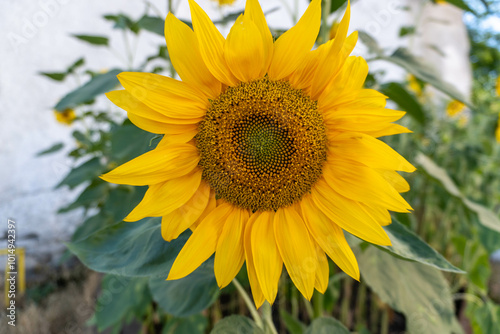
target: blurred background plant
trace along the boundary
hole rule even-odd
[[[75,256],[88,268],[105,274],[96,303],[86,315],[88,328],[114,333],[139,331],[145,333],[250,333],[273,332],[266,322],[271,319],[279,333],[402,333],[497,333],[500,326],[499,276],[490,282],[491,270],[490,256],[500,248],[500,148],[499,119],[500,33],[483,27],[482,22],[499,16],[500,3],[490,0],[442,0],[435,3],[448,3],[464,10],[471,45],[470,58],[474,77],[470,99],[442,79],[422,60],[403,48],[387,53],[368,32],[360,32],[360,40],[370,51],[369,62],[389,62],[407,71],[406,81],[387,82],[380,71],[370,72],[366,86],[386,93],[393,105],[409,114],[400,122],[414,132],[410,135],[401,135],[387,139],[388,143],[418,167],[418,171],[407,177],[412,190],[404,195],[415,210],[413,214],[394,214],[392,225],[387,227],[394,247],[376,247],[353,237],[349,240],[357,255],[362,277],[360,282],[353,281],[330,262],[330,284],[324,296],[316,292],[310,303],[301,296],[285,274],[281,279],[278,297],[270,313],[256,314],[246,299],[249,286],[244,267],[238,277],[239,283],[219,291],[213,273],[213,260],[208,261],[191,275],[179,281],[165,281],[168,271],[190,232],[169,243],[161,239],[160,219],[152,218],[128,224],[121,221],[141,199],[146,187],[117,186],[101,181],[99,175],[155,147],[161,137],[136,128],[117,108],[107,109],[96,101],[105,93],[120,86],[115,76],[122,71],[143,71],[175,76],[165,44],[158,45],[156,52],[143,59],[135,59],[135,46],[142,32],[163,36],[164,17],[147,1],[144,14],[137,19],[121,12],[102,17],[123,34],[125,50],[112,50],[108,36],[74,35],[81,42],[108,49],[115,54],[121,67],[103,71],[89,68],[82,57],[60,72],[40,72],[47,78],[69,87],[68,80],[75,80],[79,86],[61,98],[54,108],[57,121],[71,127],[75,145],[68,155],[76,165],[56,186],[82,189],[75,201],[59,209],[61,213],[83,208],[86,216],[72,236],[64,262]],[[335,36],[336,21],[324,21],[318,43]],[[345,0],[331,0],[325,6],[337,17],[345,10]],[[225,7],[219,25],[224,26],[232,23],[240,13]],[[32,287],[27,297],[36,303],[55,292],[42,293],[40,287]],[[418,33],[418,26],[401,27],[400,38],[409,38]],[[63,149],[63,143],[56,143],[38,155],[47,155]],[[283,32],[276,28],[273,32],[276,38]],[[173,12],[172,0],[165,5]],[[218,1],[221,6],[233,1]]]

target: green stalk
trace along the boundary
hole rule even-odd
[[[319,291],[314,291],[313,300],[312,298],[313,304],[313,318],[317,318],[322,316],[323,314],[324,299],[324,295],[323,294],[318,292]]]
[[[329,29],[327,21],[329,15],[331,10],[331,0],[322,0],[321,24],[320,33],[319,43],[321,44],[326,43],[329,39]]]
[[[255,322],[259,328],[264,329],[264,327],[262,319],[256,309],[252,301],[249,296],[245,290],[237,280],[235,277],[232,282],[233,283],[243,299],[251,314]]]
[[[265,301],[261,308],[262,313],[264,321],[266,325],[266,333],[277,334],[278,334],[273,322],[272,317],[272,308],[270,304],[266,301]]]

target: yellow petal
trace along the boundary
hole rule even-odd
[[[205,64],[214,77],[218,79],[221,82],[229,86],[235,86],[238,82],[227,66],[224,56],[224,46],[225,40],[221,33],[217,29],[208,16],[194,0],[189,0],[194,31],[198,40],[200,52]]]
[[[251,231],[251,246],[254,264],[255,269],[259,283],[265,298],[269,303],[273,303],[276,297],[278,289],[278,282],[282,271],[283,261],[277,246],[273,225],[274,217],[274,212],[270,211],[264,211],[256,219]]]
[[[307,55],[311,50],[315,42],[319,31],[321,18],[321,0],[312,0],[306,11],[297,24],[282,35],[278,39],[274,44],[274,51],[272,60],[268,72],[270,79],[275,80],[279,80],[284,78],[289,75],[298,68],[301,63],[305,60]]]
[[[232,27],[227,37],[224,50],[224,55],[227,63],[232,72],[237,79],[243,82],[254,80],[263,76],[263,70],[265,59],[262,37],[259,30],[254,22],[240,14]]]
[[[379,245],[392,245],[386,233],[373,217],[368,214],[360,205],[359,203],[348,199],[342,196],[329,187],[324,179],[320,179],[315,185],[312,191],[312,196],[314,204],[329,218],[336,224],[343,229],[356,236],[371,243]]]
[[[410,190],[410,187],[407,181],[400,175],[395,171],[393,170],[375,169],[400,193],[402,193],[406,192]]]
[[[254,223],[261,213],[256,211],[249,219],[245,228],[244,235],[244,244],[246,264],[248,276],[252,293],[256,308],[259,308],[263,303],[265,299],[256,274],[251,246],[252,245],[251,234],[253,227]]]
[[[310,300],[314,290],[314,286],[317,267],[317,255],[304,222],[298,213],[292,208],[281,208],[276,212],[274,220],[274,230],[277,245],[284,263],[291,278],[295,285],[305,298]]]
[[[190,227],[193,232],[196,228],[205,218],[209,214],[216,208],[216,198],[215,193],[213,189],[211,189],[207,205],[205,209],[197,220]],[[209,187],[208,183],[206,183],[203,179],[200,183],[204,184]]]
[[[267,24],[266,19],[259,3],[257,0],[247,0],[245,8],[245,18],[247,18],[254,22],[258,29],[261,35],[262,39],[264,55],[264,59],[262,69],[260,76],[266,75],[270,63],[272,59],[273,51],[273,37],[271,33]]]
[[[145,119],[159,123],[164,126],[167,132],[166,133],[181,133],[187,131],[183,126],[190,127],[196,126],[196,124],[203,118],[185,119],[177,119],[168,117],[150,108],[138,100],[125,90],[118,90],[105,93],[109,100],[119,107],[127,111],[130,119],[131,114],[135,119],[141,121]],[[163,131],[158,133],[163,133]]]
[[[307,227],[314,239],[320,246],[337,265],[343,271],[354,279],[359,280],[360,275],[357,261],[353,253],[344,236],[342,229],[338,226],[326,215],[321,211],[313,201],[310,195],[303,197],[301,204],[302,210]]]
[[[322,110],[328,110],[330,111],[342,109],[370,109],[385,108],[387,97],[378,91],[371,89],[364,89],[349,91],[340,90],[336,92],[333,85],[328,87],[324,94],[322,94],[318,100],[318,107]]]
[[[338,156],[347,159],[357,161],[369,167],[383,169],[395,170],[408,172],[412,172],[416,169],[410,163],[385,143],[370,136],[360,133],[341,133],[329,139],[329,150],[332,156]]]
[[[242,266],[245,258],[243,240],[243,236],[246,223],[249,217],[249,211],[236,208],[231,212],[227,218],[217,244],[215,256],[214,267],[215,275],[218,285],[221,289],[229,284],[238,273]]]
[[[127,221],[136,221],[146,217],[156,217],[165,216],[186,203],[194,194],[198,190],[201,180],[201,172],[199,169],[195,169],[195,171],[184,176],[161,183],[155,184],[150,186],[143,199],[124,220]]]
[[[315,279],[315,289],[324,294],[328,287],[329,275],[329,267],[328,260],[324,252],[319,245],[315,244],[315,249],[317,254],[318,268],[316,272]]]
[[[190,274],[212,255],[215,252],[218,241],[223,229],[226,219],[233,209],[230,204],[225,204],[218,207],[205,218],[196,229],[183,247],[173,264],[168,276],[167,280],[173,280],[182,278]]]
[[[408,133],[412,133],[412,131],[405,127],[398,124],[390,124],[386,126],[379,128],[375,128],[370,131],[371,130],[367,130],[361,131],[366,134],[367,134],[376,138],[379,138],[385,136],[389,136],[397,134]]]
[[[101,178],[108,182],[120,184],[137,185],[150,185],[162,182],[188,174],[196,167],[199,161],[199,154],[197,149],[194,145],[188,144],[174,144],[160,147],[146,153],[124,164],[101,176]]]
[[[210,187],[204,182],[201,183],[198,189],[189,201],[181,207],[162,217],[161,226],[161,231],[163,239],[170,241],[176,238],[196,221],[197,221],[206,208],[209,201],[210,191]]]
[[[324,178],[330,187],[343,196],[352,200],[369,204],[382,206],[389,210],[399,212],[408,212],[413,209],[390,184],[378,173],[374,170],[361,164],[350,162],[340,158],[331,157],[323,169],[323,174]]]
[[[128,113],[128,117],[131,122],[138,127],[144,130],[152,133],[170,135],[177,135],[186,133],[197,132],[198,126],[197,124],[182,124],[168,123],[164,123],[146,118],[142,117],[132,113]]]
[[[165,37],[170,58],[174,67],[182,80],[196,87],[205,93],[208,98],[215,98],[221,93],[221,84],[209,71],[202,58],[195,33],[184,23],[177,19],[172,13],[168,13],[165,23]]]
[[[390,224],[391,224],[392,220],[391,216],[388,210],[384,207],[371,204],[360,203],[360,204],[364,209],[367,212],[382,226],[386,226]]]
[[[196,119],[197,121],[204,116],[209,102],[207,98],[201,93],[194,89],[184,82],[160,75],[151,73],[129,72],[123,72],[118,75],[118,78],[125,89],[134,97],[152,109],[168,117],[178,119]]]

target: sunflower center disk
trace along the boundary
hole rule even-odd
[[[217,196],[241,208],[257,211],[273,210],[290,205],[301,198],[308,191],[321,175],[323,163],[326,159],[326,135],[322,118],[317,108],[317,103],[313,101],[300,90],[294,89],[287,81],[274,81],[264,78],[259,80],[230,87],[215,100],[213,100],[200,126],[196,139],[201,158],[199,164],[202,169],[202,176],[215,191]]]

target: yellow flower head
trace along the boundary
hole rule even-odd
[[[165,34],[170,58],[182,81],[150,73],[120,73],[119,79],[125,89],[106,94],[110,100],[127,111],[131,121],[142,129],[165,135],[156,148],[102,176],[104,180],[115,183],[150,186],[144,198],[127,217],[126,221],[135,221],[149,216],[162,217],[162,235],[165,240],[173,240],[189,227],[193,232],[168,273],[168,280],[180,279],[188,275],[215,253],[214,271],[220,288],[229,284],[245,262],[255,302],[258,307],[266,300],[272,303],[275,299],[283,264],[295,285],[308,300],[316,289],[323,293],[328,285],[329,272],[326,254],[346,273],[356,279],[360,276],[356,259],[345,239],[343,230],[377,245],[391,245],[383,227],[391,222],[389,211],[406,212],[412,209],[399,193],[410,190],[408,184],[397,171],[411,172],[416,169],[401,156],[377,138],[410,131],[394,122],[405,114],[400,111],[385,109],[386,97],[377,91],[362,88],[369,69],[362,57],[349,56],[357,41],[357,32],[347,35],[350,13],[349,5],[335,38],[313,50],[321,22],[321,0],[313,0],[297,24],[274,41],[258,1],[247,0],[244,14],[238,18],[225,39],[197,3],[190,0],[193,30],[171,14],[166,17]]]
[[[499,116],[497,123],[497,127],[495,133],[496,141],[500,143],[500,113]]]
[[[75,110],[71,109],[65,109],[64,111],[60,112],[56,110],[54,110],[54,114],[56,118],[56,119],[59,123],[67,125],[71,125],[76,118]]]
[[[497,78],[496,85],[496,95],[499,96],[500,96],[500,74]]]
[[[408,85],[409,89],[415,93],[418,97],[421,97],[423,94],[422,86],[420,82],[418,80],[413,74],[409,74],[408,77]]]
[[[465,104],[457,100],[453,100],[449,102],[446,109],[446,112],[449,117],[452,117],[462,112],[465,108]]]

